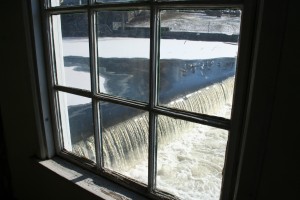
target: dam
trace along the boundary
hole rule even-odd
[[[87,18],[84,13],[74,15],[62,14],[62,34],[58,52],[62,54],[60,62],[64,64],[59,70],[58,84],[67,87],[75,94],[81,90],[86,94],[103,94],[107,97],[115,97],[140,102],[145,105],[150,103],[150,90],[151,86],[150,73],[153,69],[152,61],[156,61],[155,85],[158,106],[176,110],[203,114],[230,119],[232,99],[234,91],[241,11],[233,9],[215,10],[206,9],[190,10],[167,10],[162,9],[159,14],[160,20],[158,41],[151,40],[150,12],[146,10],[134,11],[97,11],[96,43],[95,48],[90,48],[88,34]],[[99,108],[92,107],[92,99],[58,90],[60,103],[61,118],[65,148],[77,155],[95,161],[95,144],[93,113],[97,108],[100,114],[100,128],[102,144],[100,151],[105,167],[125,176],[146,184],[148,183],[149,131],[149,112],[105,100],[99,100]],[[225,155],[229,131],[157,114],[156,119],[157,146],[156,171],[156,188],[163,191],[168,192],[182,199],[193,200],[203,199],[208,200],[219,199]],[[92,80],[98,75],[97,81],[98,91],[92,91]],[[150,51],[150,42],[157,42],[158,52]],[[72,26],[76,18],[83,19],[78,26]],[[97,53],[96,60],[90,59],[91,54]]]
[[[157,187],[184,199],[218,199],[221,183],[228,132],[226,131],[164,116],[158,115],[157,132],[158,147],[157,152]],[[237,44],[232,43],[195,41],[191,42],[168,40],[161,44],[170,49],[174,48],[171,44],[191,47],[196,43],[206,49],[211,50],[212,54],[198,54],[188,53],[189,57],[182,52],[177,55],[175,59],[163,53],[159,62],[158,93],[158,105],[170,108],[228,118],[230,117],[236,67]],[[149,113],[125,106],[101,101],[100,106],[102,139],[103,145],[102,150],[105,167],[147,184],[148,174]],[[149,58],[140,52],[132,52],[138,57],[134,57],[128,54],[115,57],[104,55],[98,59],[100,92],[111,95],[147,103],[149,99]],[[68,101],[68,120],[70,128],[72,147],[72,152],[78,155],[95,161],[95,146],[93,124],[92,106],[90,98],[80,98],[75,95],[65,94]],[[90,90],[89,58],[87,54],[73,52],[75,48],[69,48],[64,57],[66,85],[70,85],[84,89]],[[87,39],[65,39],[66,44],[74,44],[82,46],[87,45]],[[129,41],[124,38],[119,38],[120,45],[129,45]],[[143,45],[147,44],[145,39],[130,39]],[[186,186],[175,180],[186,180]],[[105,47],[107,39],[101,44]],[[73,79],[80,76],[80,81]],[[178,173],[170,174],[171,170]],[[224,47],[228,51],[221,51]]]
[[[220,188],[228,134],[227,131],[159,115],[157,127],[157,188],[167,191],[183,199],[217,199],[219,194]],[[147,184],[148,172],[149,117],[147,112],[136,112],[136,115],[113,125],[102,128],[103,156],[105,167]],[[228,118],[230,117],[230,111],[234,81],[234,77],[232,76],[221,81],[198,90],[187,95],[183,99],[171,101],[164,106],[175,107],[184,110],[190,110],[194,112],[209,113]],[[83,138],[78,142],[73,145],[73,152],[78,155],[95,160],[95,149],[94,136]]]
[[[158,115],[157,134],[157,179],[157,187],[185,199],[218,199],[220,189],[227,139],[228,135],[227,131],[197,124],[164,116]],[[231,105],[233,93],[234,83],[235,58],[218,58],[212,59],[177,61],[178,65],[174,65],[174,62],[166,60],[161,62],[165,68],[169,68],[167,74],[161,73],[161,79],[170,79],[162,81],[159,91],[160,105],[168,107],[192,112],[213,115],[226,118],[230,118]],[[110,169],[147,184],[149,132],[149,113],[147,112],[124,106],[105,102],[100,102],[102,133],[104,167]],[[70,125],[73,153],[95,161],[95,146],[92,122],[92,108],[91,103],[69,106]],[[132,85],[135,90],[127,90],[128,86],[114,91],[115,95],[138,98],[146,102],[148,98],[136,96],[133,91],[140,91],[140,87],[148,85]],[[124,79],[119,76],[118,80],[109,80],[125,85],[131,82],[122,71]],[[118,67],[125,59],[116,59],[108,60],[102,59],[102,67],[106,62],[115,63]],[[107,76],[103,73],[104,82],[108,82],[111,74],[118,74],[117,70],[113,73],[106,70]],[[176,182],[180,176],[180,180],[185,180],[188,185],[184,185],[180,182]],[[190,191],[190,194],[182,193],[179,191]],[[169,172],[177,172],[175,177]],[[109,87],[103,87],[109,92]],[[142,89],[147,92],[147,87]],[[186,69],[183,74],[182,68]],[[192,198],[193,194],[197,197]]]
[[[147,112],[136,112],[133,116],[114,124],[110,126],[107,122],[103,124],[104,128],[103,133],[103,152],[105,164],[106,167],[119,171],[131,168],[134,162],[138,162],[143,159],[147,158],[148,150],[148,131],[149,117]],[[222,81],[206,87],[189,94],[183,100],[175,100],[165,105],[168,107],[173,107],[198,113],[208,114],[209,113],[216,113],[226,105],[231,104],[233,89],[234,77],[230,77]],[[191,123],[162,116],[158,127],[158,142],[167,143],[176,137],[181,136],[181,132],[186,129],[191,128]],[[75,142],[73,150],[76,154],[83,156],[92,160],[95,160],[94,136],[92,135],[88,137],[79,139],[79,142]],[[123,106],[120,106],[115,116],[117,119],[117,114],[122,115],[125,110],[121,110]],[[106,112],[106,108],[104,103],[104,112]],[[131,164],[127,163],[130,159]]]

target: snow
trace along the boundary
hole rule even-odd
[[[199,41],[177,40],[171,39],[161,40],[161,59],[182,59],[186,60],[199,59],[206,59],[226,57],[236,57],[238,48],[237,49],[237,45],[228,44],[223,42],[211,42]]]
[[[237,44],[233,44],[221,42],[194,41],[184,40],[166,39],[162,39],[161,42],[160,53],[161,51],[160,58],[163,59],[183,59],[187,60],[196,59],[205,59],[225,57],[236,57],[238,49]],[[104,38],[100,38],[98,41],[98,56],[105,58],[149,58],[150,46],[150,40],[145,38],[119,38],[115,37],[113,38],[108,37]],[[89,44],[88,39],[84,38],[79,39],[73,38],[64,38],[63,43],[63,50],[64,56],[74,56],[89,57]]]
[[[184,199],[203,199],[210,200],[219,198],[222,178],[222,172],[224,161],[224,156],[227,140],[227,131],[198,125],[193,129],[188,131],[183,138],[176,140],[170,144],[163,147],[159,147],[157,165],[157,182],[158,188],[162,189],[178,196]],[[183,59],[187,60],[198,59],[207,59],[225,57],[237,57],[238,45],[221,42],[192,41],[169,39],[161,40],[160,59]],[[150,40],[143,38],[102,38],[98,40],[98,56],[106,58],[149,58]],[[63,43],[63,50],[64,56],[74,56],[89,57],[89,44],[88,39],[84,38],[79,39],[71,38],[64,38]],[[76,66],[71,67],[64,67],[66,83],[69,86],[90,90],[91,86],[90,73],[74,70]],[[147,160],[141,162],[135,167],[125,173],[130,177],[133,177],[143,182],[147,182]],[[67,95],[68,101],[68,105],[77,105],[91,102],[91,99],[72,95]],[[105,79],[100,77],[100,87],[102,91],[105,91],[104,85]]]
[[[79,71],[73,70],[77,67],[75,66],[71,67],[64,67],[65,79],[65,86],[73,87],[87,90],[91,91],[91,82],[90,73]],[[82,104],[89,103],[92,101],[88,98],[78,98],[78,96],[74,95],[67,95],[68,103],[69,106],[73,105],[77,105]],[[105,81],[105,78],[101,76],[100,77],[100,89],[102,92],[106,92],[104,85]]]
[[[207,59],[225,57],[236,57],[238,49],[238,45],[221,42],[193,41],[169,39],[163,39],[161,42],[160,59],[183,59],[187,60],[198,59]],[[149,58],[149,53],[150,43],[149,39],[141,38],[115,38],[108,37],[98,39],[98,56],[106,58],[114,57],[123,58]],[[76,66],[72,67],[64,67],[65,75],[65,82],[63,85],[82,89],[91,90],[91,80],[90,73],[81,71],[75,71]],[[87,38],[63,38],[63,52],[64,56],[72,56],[89,57],[89,42]],[[88,100],[84,98],[77,98],[71,97],[67,100],[69,105],[74,105],[86,103]],[[106,92],[104,85],[105,81],[104,77],[100,77],[100,88],[102,92]]]
[[[90,73],[80,71],[76,71],[76,66],[72,66],[74,67],[64,67],[65,79],[65,85],[68,86],[83,89],[91,91],[91,84]]]

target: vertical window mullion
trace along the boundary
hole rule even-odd
[[[88,5],[90,6],[94,4],[95,4],[96,0],[88,0]]]
[[[151,5],[151,16],[150,23],[151,23],[150,27],[151,31],[150,36],[150,89],[150,101],[149,99],[150,104],[149,123],[150,123],[149,128],[149,144],[148,179],[148,189],[151,193],[156,187],[156,177],[157,145],[157,134],[156,136],[157,117],[155,113],[154,114],[153,109],[157,104],[157,70],[159,56],[158,58],[159,35],[159,10],[155,5]]]
[[[53,109],[52,114],[53,115],[55,120],[53,121],[54,123],[55,128],[53,129],[56,133],[54,134],[55,144],[56,151],[59,152],[63,149],[63,145],[62,136],[60,135],[61,129],[60,131],[61,123],[59,119],[60,113],[60,111],[58,97],[58,91],[54,90],[53,87],[57,82],[56,70],[55,63],[55,57],[53,33],[53,26],[52,15],[48,13],[44,12],[44,21],[46,25],[45,27],[46,29],[45,33],[47,40],[48,54],[50,55],[48,58],[48,64],[49,62],[50,66],[48,69],[48,80],[49,88],[51,99],[51,106],[56,109]]]
[[[45,9],[51,8],[50,7],[50,0],[43,0],[42,2],[44,10]]]
[[[88,10],[89,32],[89,46],[90,52],[91,74],[91,88],[93,96],[97,94],[99,90],[98,84],[98,80],[97,59],[97,48],[96,25],[96,13],[94,10],[90,9]],[[103,158],[101,153],[102,145],[100,124],[100,113],[98,107],[99,109],[99,101],[93,97],[92,101],[93,111],[94,132],[95,146],[96,164],[99,169],[103,166]]]
[[[62,46],[63,46],[62,39],[61,14],[57,15],[49,14],[46,15],[49,20],[49,25],[50,27],[49,34],[51,42],[50,49],[51,47],[51,54],[52,60],[51,58],[52,65],[51,63],[52,77],[52,86],[59,84],[59,79],[64,79],[63,76],[64,60]],[[54,110],[58,127],[57,132],[57,148],[59,153],[64,149],[72,152],[72,144],[71,139],[70,126],[68,122],[69,116],[67,105],[67,100],[65,95],[59,96],[59,90],[52,88],[55,108]]]

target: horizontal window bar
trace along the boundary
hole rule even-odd
[[[59,90],[60,91],[69,93],[77,95],[86,97],[91,98],[93,97],[92,93],[89,91],[81,89],[69,87],[57,85],[55,85],[54,88],[55,90]]]
[[[83,12],[87,12],[87,10],[91,7],[87,5],[81,5],[79,6],[63,7],[54,7],[46,9],[44,11],[51,14],[61,14],[66,13]]]
[[[62,152],[58,152],[58,155],[63,158],[72,163],[82,167],[87,170],[95,174],[108,179],[114,182],[124,186],[138,193],[149,197],[149,195],[147,192],[147,186],[142,183],[137,182],[134,180],[117,173],[108,169],[99,169],[95,166],[97,165],[91,161],[84,158],[85,157],[80,157],[68,151],[64,150],[60,151]]]
[[[217,128],[226,129],[224,130],[229,130],[231,126],[231,121],[228,119],[223,118],[214,116],[211,116],[203,114],[193,113],[185,111],[178,110],[167,108],[160,107],[156,107],[151,110],[151,111],[157,113],[155,114],[160,114],[168,116],[174,118],[188,121],[198,123],[205,125],[211,126]]]
[[[67,6],[58,7],[54,7],[48,8],[44,10],[48,13],[55,14],[65,13],[80,12],[84,12],[88,10],[89,9],[95,9],[93,10],[102,9],[116,10],[121,9],[150,9],[150,7],[156,7],[160,9],[173,9],[171,8],[189,9],[194,8],[192,9],[203,8],[242,8],[242,1],[237,1],[233,3],[232,2],[224,1],[168,1],[164,2],[133,2],[125,3],[127,2],[121,3],[111,3],[101,4],[97,3],[93,5],[84,5],[65,7]]]
[[[58,151],[58,155],[62,157],[67,159],[67,160],[71,162],[79,165],[86,168],[87,169],[93,172],[95,172],[97,170],[96,163],[90,160],[85,158],[86,157],[81,157],[77,154],[71,152],[64,149],[59,152]]]
[[[79,6],[73,7],[57,7],[44,10],[46,13],[53,14],[62,14],[71,13],[84,12],[88,12],[88,10],[96,11],[101,10],[129,10],[146,9],[150,9],[150,5],[141,5],[143,6],[137,5],[122,5],[116,6],[108,5],[106,6],[89,6],[77,7]]]
[[[155,191],[149,193],[145,184],[136,181],[136,180],[123,176],[123,175],[111,170],[107,169],[103,169],[99,174],[104,177],[108,178],[113,181],[131,189],[136,192],[152,199],[159,200],[179,200],[178,197],[174,196],[171,194],[158,190],[153,190]]]
[[[93,98],[100,100],[118,104],[135,108],[151,112],[155,112],[156,114],[160,114],[175,118],[176,118],[206,125],[227,130],[229,130],[231,125],[230,120],[221,117],[211,116],[203,114],[195,113],[168,108],[164,107],[157,106],[152,108],[146,103],[130,100],[120,98],[105,94],[100,94],[94,95],[89,91],[73,88],[62,86],[57,86],[57,85],[53,88],[60,91],[69,93],[86,97]]]
[[[151,193],[148,192],[147,187],[146,185],[142,183],[130,178],[111,170],[105,168],[99,169],[97,169],[96,164],[93,162],[83,157],[80,157],[77,155],[65,150],[61,150],[63,151],[58,152],[58,155],[70,162],[78,165],[96,174],[109,179],[125,187],[129,188],[134,191],[140,194],[153,199],[162,200],[173,200],[178,199],[178,198],[168,193],[163,192],[158,190],[154,191]]]
[[[231,126],[231,120],[227,119],[221,117],[205,115],[206,114],[192,113],[187,111],[183,111],[169,108],[161,107],[158,106],[153,108],[150,108],[148,104],[146,104],[139,102],[112,97],[108,95],[105,95],[101,94],[101,96],[99,95],[96,97],[100,100],[132,107],[135,108],[140,109],[158,114],[166,115],[167,116],[180,119],[211,126],[217,128],[226,129],[224,130],[229,130]]]
[[[97,98],[98,100],[105,101],[112,103],[121,104],[119,105],[129,106],[134,108],[141,109],[147,111],[149,111],[149,105],[146,103],[136,101],[132,100],[124,99],[117,97],[106,94],[101,93],[94,96],[94,98]]]
[[[195,7],[199,6],[204,7],[240,7],[242,3],[242,1],[229,2],[225,0],[226,1],[207,1],[195,0],[193,1],[164,1],[158,2],[160,1],[152,2],[127,2],[121,3],[123,2],[113,3],[109,3],[101,4],[97,3],[93,5],[91,5],[91,7],[96,8],[112,8],[125,7],[123,8],[130,7],[138,7],[136,6],[145,7],[159,7],[157,8],[166,7],[176,7],[180,8],[187,7]]]
[[[230,120],[221,117],[205,115],[206,114],[195,113],[168,108],[164,107],[156,106],[152,109],[148,104],[131,100],[123,99],[104,94],[99,95],[94,96],[100,100],[132,107],[135,108],[140,109],[158,114],[162,114],[171,117],[198,123],[205,125],[213,126],[213,127],[222,129],[229,130],[230,126]]]

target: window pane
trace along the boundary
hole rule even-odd
[[[197,200],[201,199],[210,200],[218,200],[220,195],[222,176],[228,133],[227,131],[194,123],[159,115],[158,118],[157,132],[158,138],[157,163],[157,188],[161,190],[166,191],[179,197],[186,200]]]
[[[101,102],[100,107],[102,131],[103,149],[104,167],[111,169],[124,175],[135,179],[143,183],[147,183],[148,171],[147,169],[148,165],[148,133],[149,127],[148,112],[116,104],[105,102]]]
[[[150,11],[142,10],[136,10],[132,11],[108,11],[98,12],[97,17],[98,51],[98,59],[100,87],[100,92],[124,98],[147,102],[149,97],[149,48],[150,43],[149,38],[150,33],[149,24]]]
[[[50,0],[50,6],[52,7],[67,6],[71,6],[86,5],[88,1],[89,0]]]
[[[57,81],[59,85],[73,87],[82,89],[91,90],[90,66],[89,55],[89,49],[88,26],[88,18],[86,13],[81,13],[79,14],[68,14],[54,15],[52,16],[53,28],[54,52],[55,52],[56,68]]]
[[[236,61],[238,50],[238,42],[240,27],[240,10],[206,10],[165,10],[161,11],[161,29],[159,73],[159,104],[165,106],[192,112],[220,116],[220,112],[224,107],[224,105],[231,104],[233,93],[234,81],[236,69]]]
[[[81,157],[84,157],[91,160],[95,161],[95,156],[94,133],[93,120],[91,99],[83,97],[62,92],[59,92],[59,101],[61,122],[62,126],[62,130],[63,144],[65,149],[76,154]]]

